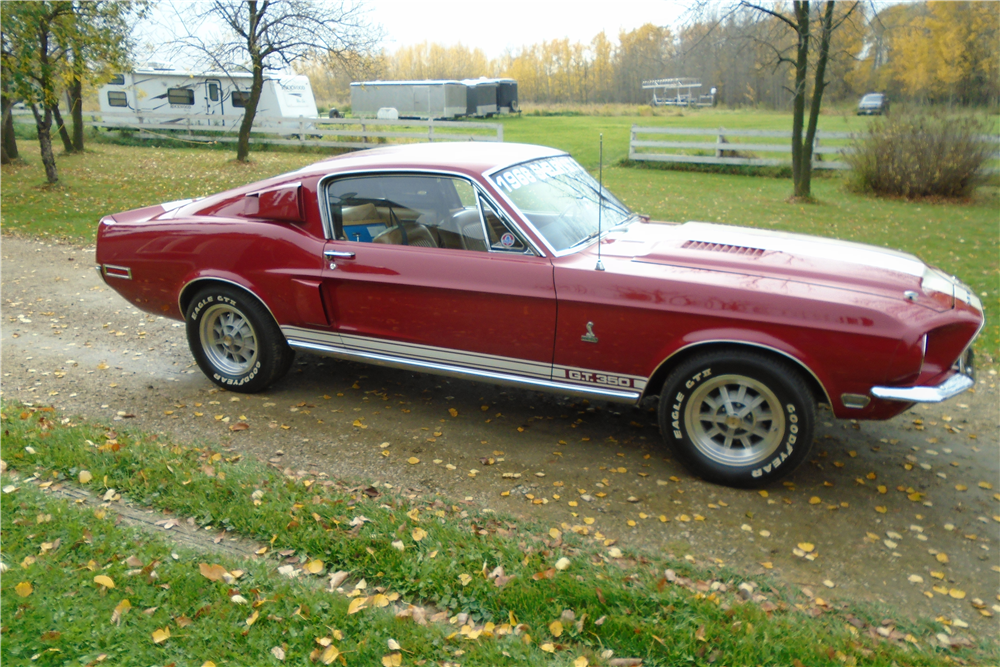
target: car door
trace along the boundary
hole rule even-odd
[[[487,226],[484,221],[499,216],[469,181],[452,176],[421,174],[391,174],[339,179],[326,184],[334,231],[324,250],[327,261],[323,276],[323,298],[330,320],[343,348],[370,359],[403,360],[437,370],[456,368],[475,374],[501,374],[548,380],[551,374],[556,308],[551,261],[532,252],[517,234]]]

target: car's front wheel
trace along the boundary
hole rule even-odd
[[[186,330],[190,348],[197,363],[206,376],[218,385],[232,391],[250,393],[261,391],[286,373],[290,365],[293,353],[270,314],[257,300],[244,291],[225,285],[217,285],[200,291],[190,302],[186,315]]]
[[[747,351],[721,351],[696,356],[682,363],[669,375],[660,398],[659,419],[663,438],[682,463],[696,474],[707,480],[731,486],[750,488],[768,485],[787,475],[805,460],[812,444],[815,415],[815,399],[798,371],[782,361]]]

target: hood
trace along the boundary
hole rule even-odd
[[[851,242],[791,233],[698,222],[690,222],[680,225],[656,224],[635,224],[620,232],[613,232],[601,246],[603,256],[629,258],[635,262],[737,273],[839,288],[903,300],[905,291],[917,292],[919,303],[940,310],[952,308],[953,289],[935,299],[923,293],[922,282],[930,270],[919,258],[899,251]]]

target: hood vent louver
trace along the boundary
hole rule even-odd
[[[750,257],[759,257],[766,253],[764,249],[709,242],[689,240],[682,245],[682,248],[688,249],[713,252],[720,252]]]

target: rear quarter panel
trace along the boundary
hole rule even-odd
[[[312,325],[325,323],[325,314],[307,311],[323,308],[319,299],[320,276],[323,266],[323,239],[306,230],[304,224],[209,217],[156,221],[102,225],[99,234],[97,263],[128,267],[131,271],[131,280],[107,277],[106,281],[133,305],[145,311],[176,319],[184,319],[178,301],[184,287],[197,280],[218,279],[239,285],[258,296],[270,310],[280,324],[305,324],[307,320],[323,320]]]

